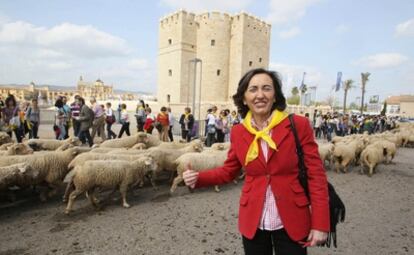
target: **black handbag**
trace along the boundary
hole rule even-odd
[[[330,215],[330,230],[327,240],[324,245],[330,247],[332,242],[335,249],[337,246],[337,240],[336,227],[339,222],[344,222],[346,209],[344,204],[339,196],[336,192],[332,184],[328,182],[329,205]],[[310,201],[308,185],[307,169],[304,162],[304,155],[297,132],[293,118],[293,114],[289,114],[290,126],[295,138],[296,149],[298,157],[299,173],[298,177],[301,185],[304,189],[306,195]]]

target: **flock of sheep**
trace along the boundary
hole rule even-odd
[[[44,201],[57,193],[59,187],[66,182],[66,189],[62,200],[68,203],[64,213],[69,214],[72,210],[76,197],[85,193],[93,207],[99,208],[100,201],[96,196],[97,192],[104,190],[120,191],[122,198],[122,205],[126,208],[130,207],[126,198],[128,189],[135,186],[143,186],[145,181],[149,181],[155,189],[157,180],[162,171],[170,172],[172,184],[170,192],[174,192],[179,184],[183,182],[182,174],[190,163],[193,170],[209,169],[222,165],[225,161],[230,143],[217,143],[209,148],[204,148],[203,141],[197,139],[187,143],[171,142],[162,142],[155,136],[141,132],[124,138],[105,141],[94,148],[84,147],[77,138],[69,138],[63,141],[48,139],[41,139],[29,140],[20,144],[14,143],[6,133],[0,132],[0,193],[10,192],[16,187],[20,189],[44,186],[40,194],[40,199]],[[376,165],[383,162],[388,163],[393,159],[399,146],[414,146],[414,124],[401,123],[399,127],[390,132],[372,135],[364,134],[353,135],[344,137],[334,137],[331,143],[319,143],[319,153],[325,164],[328,160],[328,168],[333,168],[337,171],[347,172],[348,167],[352,164],[360,164],[362,174],[366,166],[370,177],[374,172]],[[214,188],[219,191],[218,187]]]
[[[96,197],[96,191],[110,189],[114,190],[119,189],[122,197],[122,205],[127,208],[129,207],[126,197],[128,188],[136,186],[142,187],[147,179],[156,189],[156,181],[162,171],[167,171],[171,173],[171,181],[176,173],[171,189],[171,194],[183,180],[182,174],[190,163],[194,170],[213,168],[222,165],[226,159],[229,143],[215,144],[210,148],[203,148],[203,141],[194,139],[191,143],[162,142],[155,136],[141,132],[135,135],[118,139],[108,140],[93,148],[81,146],[79,139],[71,138],[61,141],[49,139],[33,139],[20,144],[13,143],[6,133],[0,133],[0,165],[0,192],[7,192],[11,187],[26,188],[37,186],[44,186],[40,195],[41,201],[46,201],[48,197],[55,195],[58,189],[63,183],[67,183],[63,201],[68,203],[65,213],[72,211],[74,200],[84,192],[94,207],[99,207],[99,201]]]
[[[330,143],[320,143],[318,146],[320,156],[324,163],[328,162],[327,168],[334,168],[338,173],[342,171],[346,173],[351,164],[360,165],[360,171],[362,175],[368,169],[368,176],[372,176],[375,171],[376,166],[381,163],[390,163],[394,157],[398,147],[414,146],[414,124],[408,123],[400,123],[398,128],[386,132],[369,135],[366,133],[362,134],[358,134],[342,137],[338,136],[334,137]]]

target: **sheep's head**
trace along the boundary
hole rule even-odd
[[[138,143],[132,147],[134,148],[132,149],[141,150],[145,150],[147,148],[146,144],[142,143]]]
[[[18,144],[12,145],[12,146],[8,148],[10,155],[22,155],[33,154],[33,149],[32,149],[27,145],[20,143]]]
[[[12,140],[10,136],[6,133],[4,132],[0,132],[0,144],[3,144],[12,142]]]
[[[67,139],[71,139],[69,141],[69,143],[75,146],[78,146],[82,144],[82,143],[78,137],[71,137]]]
[[[203,151],[203,147],[199,144],[193,144],[192,146],[194,151],[197,152],[202,152]]]
[[[34,180],[38,178],[39,174],[40,174],[39,171],[40,170],[34,169],[27,164],[25,163],[21,163],[23,164],[19,164],[18,169],[19,172],[18,173],[19,181],[23,183],[30,183]]]
[[[139,164],[144,164],[145,173],[151,173],[156,170],[157,170],[158,166],[158,165],[152,156],[145,156],[137,161],[139,161]]]
[[[147,133],[143,132],[139,132],[136,134],[137,138],[137,143],[142,143],[147,144],[149,141],[149,137]]]

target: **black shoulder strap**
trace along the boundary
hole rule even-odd
[[[304,189],[305,193],[309,199],[309,191],[308,187],[307,170],[304,161],[304,155],[303,151],[297,132],[293,118],[294,114],[289,114],[288,119],[289,117],[290,125],[291,129],[294,135],[296,147],[296,150],[298,158],[299,173],[298,175],[299,181],[302,186]]]

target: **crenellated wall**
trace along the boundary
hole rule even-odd
[[[195,14],[181,10],[160,19],[159,30],[158,99],[161,104],[177,104],[191,102],[194,95],[198,102],[199,95],[197,91],[193,96],[193,67],[188,64],[190,60],[197,58],[202,60],[201,99],[202,103],[215,102],[229,103],[231,97],[236,91],[238,82],[244,73],[253,68],[261,67],[268,68],[269,60],[269,50],[271,26],[258,18],[245,13],[241,13],[233,16],[229,14],[215,11]],[[170,102],[166,101],[169,95]],[[196,78],[200,77],[199,71]]]

